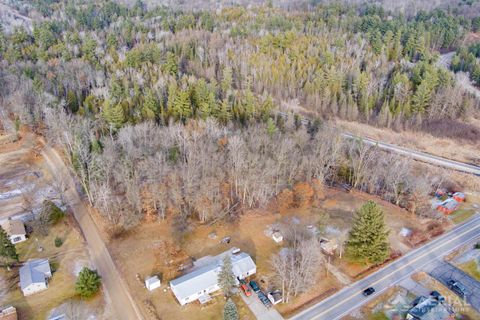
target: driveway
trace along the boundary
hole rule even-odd
[[[49,146],[45,146],[42,152],[42,154],[53,176],[59,178],[66,177],[68,188],[65,196],[66,200],[73,212],[74,216],[80,227],[88,245],[88,249],[93,263],[102,278],[102,284],[107,296],[111,300],[113,312],[117,314],[115,319],[123,320],[142,319],[143,317],[131,296],[127,286],[117,269],[103,240],[95,223],[91,217],[87,208],[83,203],[79,194],[76,189],[75,183],[67,168],[56,151]]]
[[[283,320],[283,318],[278,311],[273,308],[268,309],[264,306],[255,293],[253,293],[250,297],[246,297],[245,294],[241,293],[241,296],[243,300],[247,305],[255,316],[257,320]]]
[[[437,263],[436,266],[429,271],[430,275],[435,278],[441,282],[445,285],[450,280],[454,280],[462,284],[466,287],[467,292],[466,297],[467,302],[472,305],[473,308],[480,312],[480,282],[476,280],[461,270],[447,262],[443,261]]]

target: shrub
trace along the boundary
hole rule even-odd
[[[56,237],[54,241],[55,245],[56,248],[57,246],[57,248],[62,246],[63,242],[63,241],[60,237]]]
[[[97,293],[100,287],[101,283],[101,277],[96,270],[92,270],[86,267],[84,267],[79,274],[77,281],[76,280],[75,290],[78,295],[83,298],[87,298],[91,297]]]
[[[53,225],[55,225],[61,221],[64,218],[65,214],[56,204],[51,201],[47,200],[45,200],[43,204],[45,212],[45,213],[48,217],[49,222]]]
[[[59,263],[58,262],[54,260],[51,260],[49,261],[51,272],[54,273],[58,270],[59,266]]]
[[[480,249],[480,242],[478,242],[474,245],[474,249]]]

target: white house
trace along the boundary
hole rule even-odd
[[[148,278],[145,280],[145,284],[146,288],[150,291],[154,291],[153,290],[160,287],[161,285],[161,284],[160,280],[158,276],[153,276]]]
[[[230,251],[228,251],[215,257],[209,264],[196,269],[185,275],[171,281],[170,286],[172,291],[179,302],[182,305],[198,300],[203,303],[210,300],[209,294],[221,289],[218,284],[218,274],[221,270],[223,262],[223,257],[230,254],[232,263],[232,271],[237,278],[238,279],[243,279],[256,273],[256,266],[251,257],[247,254],[243,252],[235,254]]]
[[[14,244],[25,241],[26,239],[26,232],[25,227],[22,221],[20,220],[7,220],[3,222],[2,221],[1,226],[5,231],[9,237],[11,243]]]
[[[47,259],[37,259],[28,261],[21,267],[19,271],[20,279],[20,286],[23,293],[26,296],[36,293],[40,291],[46,290],[48,286],[48,279],[52,277],[52,275],[49,263]]]

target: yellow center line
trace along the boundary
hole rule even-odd
[[[380,279],[372,283],[371,286],[377,284],[382,281],[389,277],[393,274],[409,266],[418,260],[424,257],[432,252],[432,250],[438,250],[439,248],[438,246],[427,250],[426,252],[417,257],[403,265],[399,268]],[[347,302],[351,300],[360,294],[359,292],[351,295],[340,303],[338,303],[316,315],[311,319],[315,319],[321,316],[330,311],[338,306]],[[439,246],[442,247],[454,241],[475,229],[475,227],[473,229],[471,228],[459,234],[455,237],[447,241]],[[454,229],[450,232],[455,231]],[[469,224],[471,223],[466,223]]]

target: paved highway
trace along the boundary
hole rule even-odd
[[[346,138],[355,139],[361,139],[365,143],[372,145],[377,145],[379,148],[402,155],[410,157],[416,160],[433,164],[439,166],[480,176],[480,167],[474,165],[456,161],[448,159],[422,152],[392,144],[387,143],[372,139],[358,136],[354,135],[350,133],[342,133]]]
[[[472,219],[461,225],[456,227],[449,232],[431,241],[427,244],[409,253],[383,268],[361,280],[349,286],[344,288],[335,294],[291,318],[293,320],[333,320],[342,318],[368,301],[374,298],[385,290],[446,255],[476,237],[480,236],[480,216],[478,213]],[[369,287],[375,287],[376,293],[368,297],[362,296],[362,291]]]
[[[379,148],[405,156],[410,157],[416,160],[428,163],[450,169],[480,176],[480,166],[475,165],[452,160],[412,149],[403,147],[396,145],[352,134],[352,133],[345,132],[341,134],[346,138],[351,139],[361,139],[365,143],[372,145],[377,145]],[[277,113],[285,119],[288,119],[289,114],[284,112],[279,112]],[[306,118],[302,118],[302,124],[307,125],[310,120]]]

